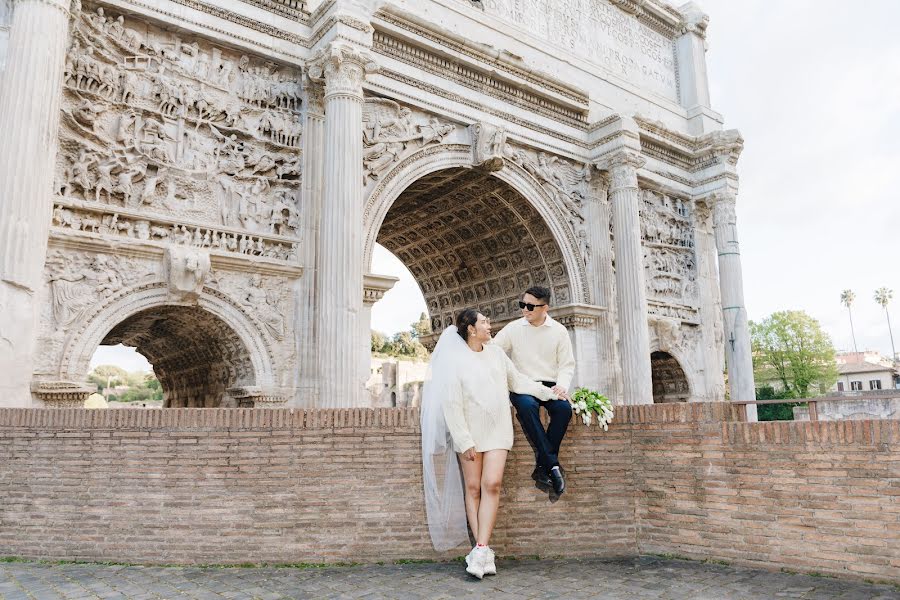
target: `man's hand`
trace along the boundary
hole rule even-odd
[[[558,398],[566,400],[571,400],[567,389],[557,385],[550,389]]]
[[[476,457],[476,453],[475,448],[474,446],[462,453],[462,455],[465,460],[474,461]]]

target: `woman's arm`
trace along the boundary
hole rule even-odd
[[[463,388],[458,376],[451,385],[446,400],[443,404],[443,411],[445,420],[452,439],[455,451],[463,453],[475,446],[465,418]]]

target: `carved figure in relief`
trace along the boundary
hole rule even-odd
[[[490,171],[500,170],[503,166],[503,158],[505,153],[506,133],[505,128],[482,123],[475,123],[469,127],[472,136],[473,156],[473,163]]]
[[[96,157],[90,156],[85,149],[80,149],[78,157],[72,164],[70,168],[66,171],[64,184],[61,191],[62,195],[67,195],[76,186],[80,188],[84,194],[90,191],[93,186],[90,173],[90,167],[98,161]]]
[[[284,338],[285,330],[285,319],[279,293],[272,289],[268,289],[263,286],[262,277],[258,274],[252,274],[250,284],[241,302],[252,310],[263,323],[268,331],[279,341]]]
[[[98,163],[96,168],[98,175],[95,187],[95,201],[99,202],[101,199],[101,193],[106,190],[107,202],[111,202],[111,196],[114,186],[112,171],[115,169],[118,163],[113,160],[107,160]]]
[[[413,141],[422,146],[433,143],[439,143],[454,129],[451,124],[441,124],[436,118],[431,118],[427,123],[414,126],[412,122],[412,111],[407,107],[403,107],[394,101],[380,98],[368,98],[365,102],[363,112],[363,143],[364,183],[367,178],[377,179],[379,172],[397,160]]]
[[[94,131],[98,118],[104,111],[104,108],[87,99],[83,99],[80,103],[72,112],[72,116],[74,120],[91,131]]]

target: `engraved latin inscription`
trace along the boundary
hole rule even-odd
[[[484,0],[485,12],[515,23],[540,38],[549,41],[604,67],[610,72],[635,85],[651,90],[674,101],[678,100],[677,80],[673,41],[641,23],[634,17],[611,5],[605,0]]]

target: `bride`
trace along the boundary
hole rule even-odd
[[[421,415],[422,431],[423,474],[428,525],[435,550],[445,551],[456,547],[467,540],[466,519],[477,544],[466,557],[467,572],[480,579],[486,574],[496,574],[494,555],[488,544],[497,516],[501,484],[508,451],[513,446],[513,430],[508,391],[533,395],[543,400],[557,398],[550,389],[521,375],[501,348],[490,345],[491,327],[489,319],[473,309],[465,309],[456,317],[456,325],[449,327],[442,333],[434,351],[424,389]]]

